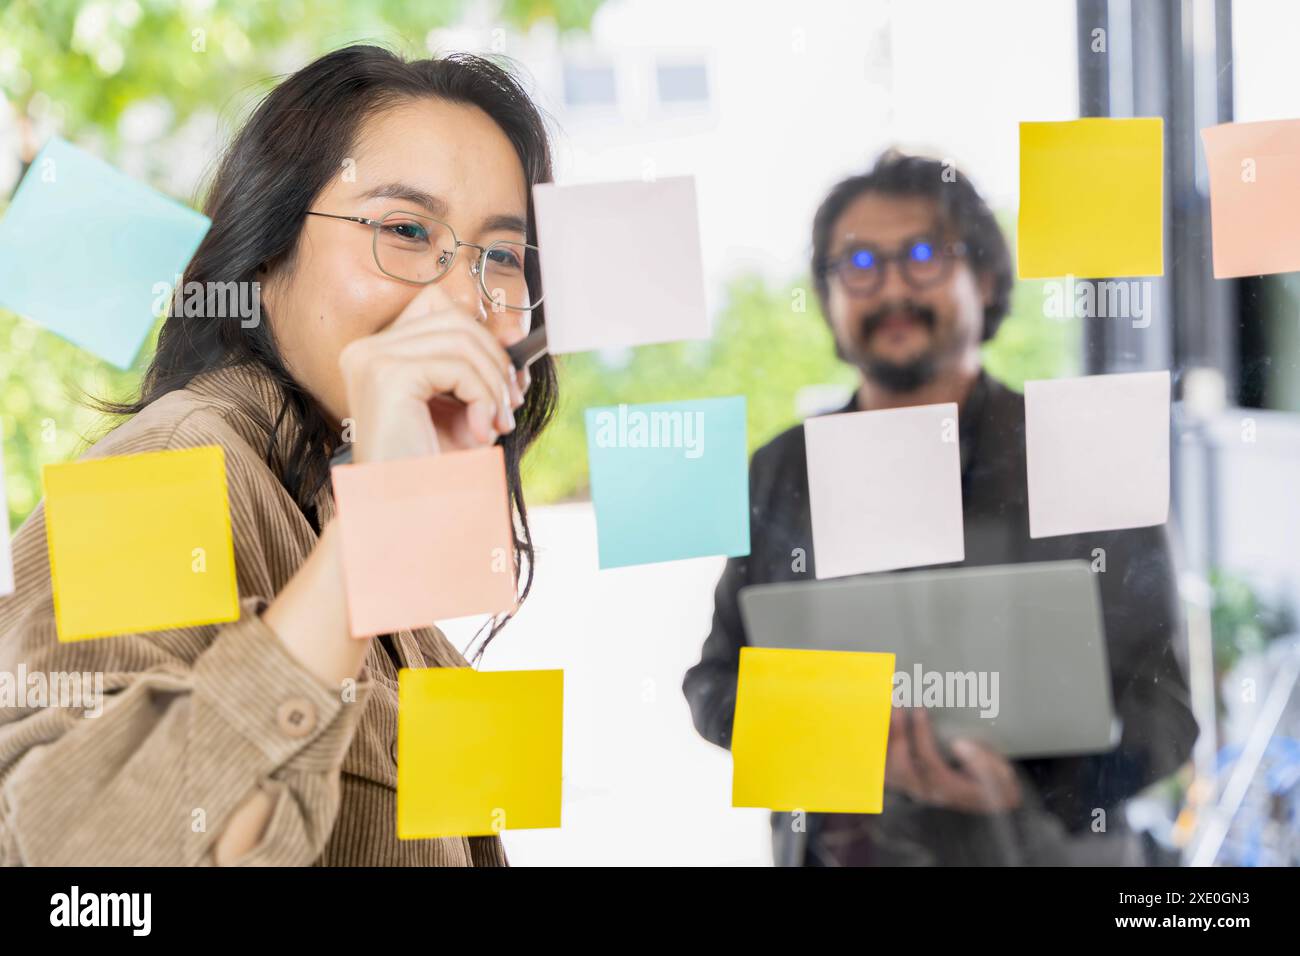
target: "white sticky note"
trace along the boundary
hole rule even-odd
[[[1167,522],[1170,492],[1170,372],[1158,371],[1025,382],[1027,480],[1030,532],[1032,538],[1150,526]]]
[[[964,557],[958,416],[956,403],[849,413],[814,417],[804,422],[816,575],[819,579],[871,572],[962,561]]]
[[[5,477],[3,448],[0,444],[0,597],[13,593],[14,587],[10,536],[9,531],[7,501],[5,489]]]
[[[674,177],[661,180],[572,185],[539,184],[533,187],[549,352],[557,354],[709,337],[694,177]]]

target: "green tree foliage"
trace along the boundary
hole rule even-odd
[[[29,514],[41,496],[40,472],[44,465],[73,458],[112,424],[90,406],[93,399],[123,399],[131,396],[152,351],[153,334],[131,370],[122,371],[32,323],[0,309],[0,429],[3,433],[5,476],[11,530]]]
[[[275,76],[330,50],[354,42],[376,42],[409,54],[420,54],[429,31],[457,23],[468,0],[123,0],[8,0],[0,5],[0,90],[21,116],[35,108],[55,112],[72,138],[95,134],[112,145],[118,135],[118,122],[131,104],[164,95],[178,125],[202,106],[221,111],[272,86]],[[603,0],[505,0],[501,6],[501,26],[521,29],[541,19],[553,20],[560,29],[584,29]]]
[[[827,326],[814,311],[798,312],[791,307],[800,288],[772,289],[756,277],[740,277],[729,286],[726,300],[710,340],[646,346],[617,353],[585,353],[559,358],[561,404],[556,418],[525,461],[525,482],[533,500],[557,500],[584,494],[587,488],[585,411],[586,407],[734,395],[747,397],[748,436],[751,450],[796,421],[795,393],[803,386],[826,383],[852,385],[852,372],[836,360]]]

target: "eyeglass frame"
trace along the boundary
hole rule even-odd
[[[393,210],[380,219],[327,213],[309,210],[305,214],[362,224],[372,229],[372,252],[376,265],[382,273],[399,281],[420,285],[429,285],[449,274],[454,266],[458,250],[462,245],[481,250],[478,260],[471,265],[471,274],[475,276],[485,299],[495,307],[499,304],[485,283],[487,254],[496,246],[506,244],[523,246],[540,257],[540,251],[536,245],[515,240],[496,240],[486,246],[461,240],[451,225],[424,213],[418,213],[405,210]],[[437,224],[446,228],[453,239],[453,246],[445,269],[431,279],[421,281],[396,275],[385,269],[380,261],[377,246],[380,228],[389,217],[405,215]],[[545,293],[527,307],[522,307],[499,303],[502,308],[523,312],[531,311],[541,304]],[[525,284],[528,276],[525,269]],[[446,254],[447,250],[442,250],[441,255]]]
[[[922,234],[906,240],[895,253],[886,253],[869,243],[858,243],[824,265],[822,271],[825,276],[834,275],[849,293],[863,296],[874,294],[885,284],[888,267],[893,263],[898,263],[899,272],[906,284],[916,292],[937,286],[950,277],[954,261],[965,256],[969,250],[965,242],[957,241],[941,245],[932,241],[929,236]],[[854,288],[844,280],[842,269],[856,253],[864,250],[869,251],[875,258],[879,271],[879,277],[870,289]],[[933,246],[934,256],[943,260],[941,271],[928,282],[918,282],[913,279],[904,263],[910,260],[912,250],[921,243]]]

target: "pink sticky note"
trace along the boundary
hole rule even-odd
[[[511,522],[502,448],[495,446],[410,459],[336,466],[332,474],[343,552],[343,565],[352,635],[362,637],[425,626],[442,619],[511,610],[516,600]]]
[[[1300,233],[1295,226],[1300,220],[1300,120],[1224,124],[1202,130],[1210,178],[1214,277],[1222,278],[1300,271]]]
[[[540,264],[550,353],[556,354],[702,338],[711,335],[707,313],[694,180],[690,177],[673,177],[660,180],[572,185],[538,184],[533,189],[539,244],[544,251]]]
[[[816,577],[823,578],[962,561],[964,548],[957,404],[950,403],[896,409],[817,416],[804,422]]]

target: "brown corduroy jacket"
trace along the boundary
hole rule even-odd
[[[312,526],[266,463],[266,448],[282,399],[278,386],[265,373],[246,367],[206,373],[155,402],[97,443],[85,458],[214,445],[224,449],[241,614],[235,622],[65,643],[57,641],[42,502],[13,538],[15,592],[0,601],[0,672],[49,675],[102,674],[103,707],[81,710],[20,698],[15,706],[0,706],[0,863],[8,865],[213,865],[213,846],[233,813],[257,787],[272,797],[274,808],[261,842],[237,862],[241,865],[503,866],[508,864],[499,837],[397,840],[395,820],[396,792],[397,666],[380,640],[375,640],[355,686],[331,687],[300,665],[259,616],[307,557],[318,539]],[[467,661],[433,626],[395,634],[391,643],[403,667],[467,666]],[[334,516],[332,493],[327,485],[315,500],[321,528]],[[286,448],[293,423],[285,421],[276,438]]]

